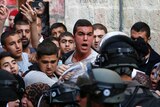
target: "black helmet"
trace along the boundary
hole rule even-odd
[[[18,82],[13,75],[5,70],[0,69],[0,101],[3,102],[13,101],[18,99],[18,94],[17,96],[18,89],[19,85],[18,87]]]
[[[79,92],[80,90],[78,86],[74,83],[70,82],[67,82],[63,83],[56,83],[46,92],[44,94],[45,97],[48,98],[49,104],[76,104],[78,101],[77,96],[79,96]]]
[[[138,67],[138,63],[139,59],[136,49],[135,49],[133,41],[128,37],[127,36],[125,33],[121,32],[117,31],[119,32],[115,32],[107,33],[104,37],[100,43],[99,54],[100,52],[100,54],[97,59],[96,62],[97,63],[102,67],[111,68],[125,66],[129,67],[136,68]]]
[[[114,104],[122,102],[124,99],[124,92],[126,88],[126,84],[124,84],[119,75],[115,72],[111,70],[103,68],[92,68],[92,70],[87,73],[83,75],[78,77],[77,84],[80,88],[82,96],[83,98],[85,93],[87,95],[88,95],[90,100],[100,103],[110,103]]]

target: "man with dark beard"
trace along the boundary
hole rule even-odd
[[[19,35],[22,39],[23,52],[25,52],[29,54],[33,53],[34,52],[36,51],[30,46],[30,42],[31,34],[30,25],[28,21],[24,20],[19,20],[15,22],[15,30]]]

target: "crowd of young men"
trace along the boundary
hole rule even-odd
[[[145,22],[136,22],[131,28],[131,37],[122,32],[108,32],[106,27],[103,24],[99,23],[92,24],[88,19],[78,19],[75,23],[73,29],[73,34],[67,31],[67,27],[62,23],[57,22],[51,25],[49,37],[44,37],[42,33],[42,20],[28,3],[20,7],[20,11],[15,15],[14,24],[10,29],[4,29],[4,23],[7,18],[9,11],[7,7],[3,5],[0,6],[0,30],[1,40],[0,67],[0,104],[4,107],[43,107],[45,104],[45,107],[75,107],[79,106],[84,107],[133,107],[137,106],[148,107],[158,107],[160,102],[159,98],[160,68],[159,70],[160,55],[152,49],[148,42],[151,38],[151,33],[150,28]],[[13,94],[13,96],[6,94],[6,97],[4,92]]]

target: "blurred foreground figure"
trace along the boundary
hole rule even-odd
[[[0,107],[19,107],[20,100],[18,98],[18,94],[19,90],[18,89],[19,85],[18,82],[12,74],[5,70],[0,69]]]
[[[124,92],[126,88],[127,85],[122,81],[119,75],[115,72],[111,70],[103,68],[95,68],[93,67],[89,72],[79,77],[77,81],[77,85],[80,87],[81,91],[80,90],[81,94],[81,107],[121,107],[121,105],[120,103],[125,100],[125,96]]]
[[[38,105],[38,107],[80,107],[78,103],[79,101],[79,89],[76,85],[75,83],[67,82],[64,83],[58,82],[54,84],[48,91],[44,92],[44,94],[42,95]]]
[[[100,51],[99,49],[100,54],[96,61],[96,67],[100,67],[110,69],[118,73],[128,86],[126,90],[125,91],[125,100],[121,103],[122,105],[122,107],[134,107],[138,106],[145,107],[158,107],[160,103],[159,96],[154,93],[153,91],[151,92],[149,88],[150,88],[150,84],[148,76],[143,73],[141,72],[143,71],[139,71],[139,64],[143,62],[143,58],[141,58],[137,52],[137,48],[135,48],[136,43],[125,34],[126,33],[120,32],[110,32],[112,33],[108,33],[102,40],[100,44]],[[135,73],[134,75],[132,74]],[[135,72],[136,70],[136,74]]]

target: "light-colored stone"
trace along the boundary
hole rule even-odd
[[[147,23],[150,26],[151,30],[151,35],[152,39],[150,41],[151,46],[160,54],[160,6],[160,0],[121,0],[123,4],[123,7],[121,12],[122,16],[122,21],[121,23],[120,21],[120,10],[119,12],[120,6],[120,0],[64,0],[64,17],[60,17],[59,21],[62,21],[67,27],[70,32],[72,32],[73,27],[76,21],[81,18],[85,18],[89,20],[94,24],[95,23],[100,23],[104,24],[107,28],[109,32],[111,31],[115,31],[119,30],[121,24],[122,23],[122,30],[129,35],[130,35],[130,29],[133,24],[138,21],[142,21]],[[53,15],[50,16],[53,17]],[[55,1],[57,0],[52,0]]]

